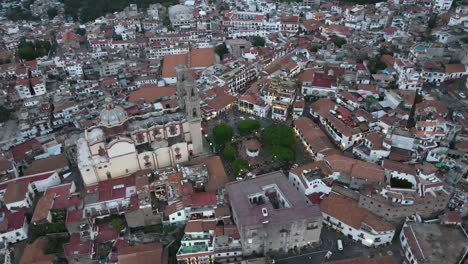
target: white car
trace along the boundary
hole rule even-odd
[[[255,117],[251,116],[247,117],[251,120],[255,120]]]
[[[245,120],[245,117],[244,116],[240,116],[240,120]]]
[[[461,91],[458,95],[462,98],[464,99],[465,97],[466,99],[466,95],[462,92]]]

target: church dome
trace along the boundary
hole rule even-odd
[[[113,103],[111,97],[110,99],[109,97],[105,99],[105,104],[104,108],[101,112],[99,118],[99,125],[101,126],[110,127],[120,125],[124,123],[127,119],[127,114],[123,108],[119,106],[117,106]]]

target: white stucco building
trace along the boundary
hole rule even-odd
[[[395,227],[376,215],[365,209],[359,207],[357,201],[351,199],[334,193],[332,193],[320,203],[320,207],[325,224],[333,228],[357,242],[369,247],[387,244],[391,242],[395,234]]]
[[[179,112],[164,113],[156,112],[148,113],[144,115],[129,117],[123,108],[114,104],[110,98],[106,99],[106,103],[99,116],[98,125],[85,130],[84,138],[80,138],[77,143],[77,163],[86,186],[106,180],[126,176],[143,169],[157,169],[172,166],[189,160],[192,155],[198,154],[203,151],[202,143],[200,109],[200,100],[192,77],[182,71],[178,77],[179,82],[177,86],[180,106],[185,109],[187,113]]]

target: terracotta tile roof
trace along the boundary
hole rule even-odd
[[[168,216],[174,213],[184,209],[185,207],[183,202],[181,201],[177,201],[165,207],[164,211],[164,215],[167,216]]]
[[[412,165],[406,164],[399,162],[387,159],[382,162],[382,167],[387,170],[401,172],[412,175],[416,175],[416,168]]]
[[[339,260],[327,262],[324,263],[329,264],[399,264],[399,263],[395,257],[391,256],[383,256],[385,257],[368,258],[364,257],[360,257],[348,259]]]
[[[308,186],[308,183],[307,183],[301,173],[305,170],[311,170],[320,169],[324,176],[327,176],[332,174],[331,168],[323,161],[314,161],[316,162],[309,163],[290,170],[289,172],[297,176],[301,181],[304,187]]]
[[[206,206],[215,206],[217,203],[216,194],[213,192],[201,192],[197,193],[193,193],[191,196],[192,205],[193,207]]]
[[[216,221],[206,221],[198,220],[196,221],[189,221],[186,226],[185,229],[185,233],[198,233],[205,232],[214,231],[216,227]]]
[[[96,241],[99,242],[104,242],[114,240],[119,236],[118,231],[112,227],[108,223],[98,224],[98,233],[96,237]]]
[[[83,242],[80,238],[80,236],[78,233],[74,233],[70,235],[70,239],[69,243],[65,244],[64,245],[64,252],[66,256],[72,258],[75,256],[89,256],[91,253],[93,248],[93,244],[91,240],[83,240]]]
[[[54,259],[54,254],[46,255],[42,252],[48,242],[47,238],[45,237],[39,237],[31,244],[26,245],[22,255],[21,254],[20,264],[52,264]]]
[[[462,73],[466,71],[466,68],[464,64],[448,64],[446,65],[445,66],[445,72],[449,74],[454,73]]]
[[[331,167],[332,171],[337,172],[348,174],[352,177],[375,182],[385,182],[385,177],[383,169],[377,165],[363,161],[341,155],[331,155],[324,158],[324,159]]]
[[[204,98],[204,102],[216,111],[222,110],[232,104],[236,101],[236,97],[229,94],[225,92],[225,90],[220,87],[217,88],[212,89],[210,89],[215,91],[215,95]]]
[[[27,153],[33,150],[37,150],[42,148],[42,146],[37,139],[32,139],[30,140],[15,146],[10,149],[11,152],[15,161],[22,161]]]
[[[162,75],[163,78],[176,77],[176,66],[180,65],[184,65],[187,66],[187,55],[185,54],[178,54],[176,55],[166,55],[164,58],[163,64]]]
[[[192,49],[189,54],[189,67],[192,68],[205,68],[214,64],[215,62],[215,55],[214,48],[195,48],[197,49]]]
[[[436,173],[438,169],[432,164],[430,163],[426,163],[428,164],[417,164],[415,165],[416,169],[420,171],[420,173],[427,175],[431,174]]]
[[[40,198],[34,210],[34,211],[33,215],[31,219],[31,223],[42,222],[46,219],[49,213],[49,210],[52,208],[54,200],[54,194],[50,193],[45,195]]]
[[[215,210],[215,217],[218,218],[222,218],[227,217],[231,215],[231,212],[229,206],[223,205],[225,206],[218,206]]]
[[[83,214],[83,210],[82,209],[78,209],[80,210],[68,211],[67,210],[66,223],[76,223],[80,222],[81,219]]]
[[[158,99],[164,97],[170,97],[175,95],[176,91],[176,87],[174,86],[170,86],[160,87],[156,85],[142,85],[138,90],[132,91],[129,95],[128,101],[134,103],[138,103],[142,98],[145,103],[151,104],[149,103],[153,103]]]
[[[321,98],[312,104],[311,109],[316,113],[317,113],[322,116],[326,115],[329,111],[334,109],[336,105],[336,103],[331,100],[327,98]]]
[[[427,111],[428,108],[434,108],[436,112],[443,116],[447,114],[448,114],[448,109],[446,105],[441,101],[437,100],[424,100],[424,101],[418,104],[416,104],[416,109],[419,111]]]
[[[13,168],[13,166],[12,162],[5,158],[1,157],[0,158],[0,173],[3,172],[7,171]]]
[[[294,121],[294,125],[297,129],[303,136],[305,140],[310,146],[315,155],[324,151],[336,148],[334,146],[331,142],[328,137],[312,120],[307,117],[301,117]]]
[[[246,148],[250,150],[256,150],[260,149],[261,145],[261,144],[258,140],[254,139],[250,139],[252,140],[248,140],[244,142],[243,143]]]
[[[124,247],[118,251],[118,263],[121,264],[163,264],[167,263],[167,255],[161,243],[152,243],[148,244],[144,244],[135,246]]]
[[[211,156],[206,158],[196,159],[191,161],[186,164],[188,165],[192,165],[205,164],[207,167],[209,176],[207,185],[205,186],[205,190],[209,192],[213,192],[219,189],[224,187],[228,180],[224,167],[219,156]]]
[[[366,139],[370,141],[372,144],[372,150],[381,150],[384,137],[384,135],[380,132],[374,132],[367,134]]]
[[[459,211],[449,211],[444,214],[440,216],[439,217],[442,223],[447,223],[445,222],[452,224],[462,224],[463,222],[461,215]]]
[[[349,198],[332,193],[320,203],[320,208],[322,212],[329,215],[354,228],[360,230],[363,223],[378,232],[389,231],[395,231],[395,227],[385,221],[381,218],[373,214],[367,210],[363,208],[359,207],[358,202]]]
[[[64,153],[46,158],[45,159],[35,160],[31,163],[31,166],[24,171],[25,176],[26,175],[31,175],[44,172],[59,170],[69,166],[68,160],[65,155]]]
[[[10,211],[5,207],[0,210],[0,214],[4,214],[4,220],[0,222],[0,232],[4,232],[9,231],[16,230],[23,227],[24,221],[26,217],[26,210],[23,208],[16,210],[18,211],[12,212]]]
[[[5,193],[3,197],[4,203],[7,204],[16,202],[24,200],[28,191],[29,182],[21,181],[13,181],[8,184]]]

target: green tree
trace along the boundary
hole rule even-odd
[[[410,189],[413,187],[413,184],[409,181],[405,179],[402,179],[393,177],[393,178],[390,179],[391,187],[397,188]]]
[[[54,17],[58,15],[58,11],[57,9],[53,7],[54,8],[50,8],[47,10],[47,14],[49,18],[49,19],[53,19]]]
[[[248,163],[246,160],[242,159],[237,159],[233,161],[231,165],[232,165],[232,169],[235,176],[237,177],[241,175],[245,172],[247,172],[248,168]]]
[[[341,48],[345,43],[346,45],[347,41],[345,38],[340,37],[336,37],[332,40],[335,45],[339,48]]]
[[[8,121],[11,117],[11,111],[3,106],[1,104],[0,106],[0,123],[2,123]]]
[[[242,135],[247,135],[259,129],[260,129],[261,126],[259,121],[255,120],[242,120],[237,124],[237,128],[241,136]]]
[[[255,47],[264,47],[265,45],[265,39],[263,37],[259,36],[253,36],[251,40],[252,45]]]
[[[231,145],[227,145],[224,149],[223,151],[223,155],[227,160],[231,162],[235,160],[236,158],[236,152],[235,148]]]
[[[37,17],[34,17],[31,12],[31,11],[24,9],[20,7],[16,7],[16,8],[11,9],[6,12],[6,17],[11,20],[13,21],[26,20],[37,20]]]
[[[75,31],[75,33],[80,35],[83,36],[86,34],[86,29],[84,28],[76,28]]]
[[[37,40],[33,42],[22,40],[18,46],[18,50],[19,56],[21,59],[29,61],[29,60],[33,60],[39,57],[43,57],[43,56],[47,55],[51,47],[51,45],[49,41],[45,41]]]
[[[271,125],[263,130],[261,136],[261,141],[266,151],[273,160],[281,164],[285,164],[291,162],[295,159],[295,142],[294,133],[292,129],[288,126],[284,125]]]
[[[215,50],[216,54],[220,57],[221,61],[226,53],[227,55],[229,52],[225,44],[224,43],[219,45],[218,44],[215,48]]]
[[[385,69],[387,67],[385,63],[381,60],[381,56],[375,56],[377,57],[369,58],[367,65],[367,66],[371,74],[374,74],[381,70]]]
[[[287,147],[294,147],[295,142],[294,133],[292,129],[288,126],[284,125],[271,125],[263,130],[261,136],[261,141],[263,145],[268,146],[275,146],[275,145]]]
[[[216,145],[220,146],[224,146],[224,145],[232,140],[233,133],[233,129],[232,128],[229,124],[225,123],[221,123],[216,125],[213,129],[213,140]]]
[[[111,220],[111,226],[115,229],[120,233],[125,227],[124,221],[120,217],[116,217]]]

